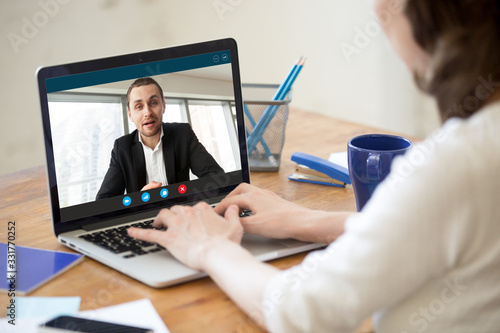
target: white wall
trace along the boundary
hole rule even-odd
[[[279,83],[299,56],[307,56],[307,62],[294,86],[292,106],[411,135],[424,136],[439,125],[432,103],[427,102],[416,92],[411,77],[390,49],[382,33],[376,29],[370,6],[371,1],[315,0],[182,0],[84,0],[0,0],[0,71],[1,128],[0,133],[0,175],[44,163],[44,152],[35,77],[35,71],[38,66],[77,61],[231,36],[237,40],[239,47],[242,81],[248,83]],[[346,43],[354,45],[355,39],[360,47],[348,62],[340,47]],[[361,38],[357,29],[370,29],[368,38]]]

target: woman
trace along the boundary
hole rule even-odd
[[[360,214],[312,211],[284,200],[272,193],[244,184],[235,189],[214,211],[203,203],[193,208],[178,207],[161,211],[154,223],[168,227],[167,232],[130,229],[131,236],[161,244],[187,265],[206,272],[240,307],[271,332],[348,332],[356,328],[363,319],[373,314],[376,330],[382,332],[494,332],[500,327],[500,240],[500,204],[497,193],[500,187],[500,42],[500,0],[414,0],[406,2],[382,0],[374,2],[390,42],[415,76],[420,87],[436,98],[444,124],[437,133],[415,147],[413,151],[393,163],[391,175],[377,189]],[[243,231],[276,238],[291,237],[307,241],[331,243],[326,249],[309,254],[302,264],[286,271],[280,271],[266,264],[258,262],[239,246]],[[249,208],[255,215],[239,220],[238,211]],[[398,2],[402,7],[395,13]]]

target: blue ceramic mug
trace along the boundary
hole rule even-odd
[[[361,211],[364,206],[371,196],[378,184],[382,182],[390,172],[392,160],[395,156],[404,154],[412,145],[411,141],[403,137],[383,134],[369,134],[355,137],[348,142],[348,160],[349,172],[356,200],[357,210]]]

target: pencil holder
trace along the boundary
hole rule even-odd
[[[265,171],[263,172],[279,171],[281,154],[285,138],[285,131],[291,97],[291,91],[287,94],[283,100],[272,100],[279,85],[269,84],[242,84],[242,89],[245,119],[245,123],[247,134],[249,161],[250,171]],[[254,144],[251,143],[253,139]]]

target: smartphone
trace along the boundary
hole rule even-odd
[[[117,324],[94,320],[69,316],[59,316],[43,324],[38,327],[38,332],[43,333],[73,333],[75,332],[92,333],[155,333],[150,329],[142,328],[125,325]]]

